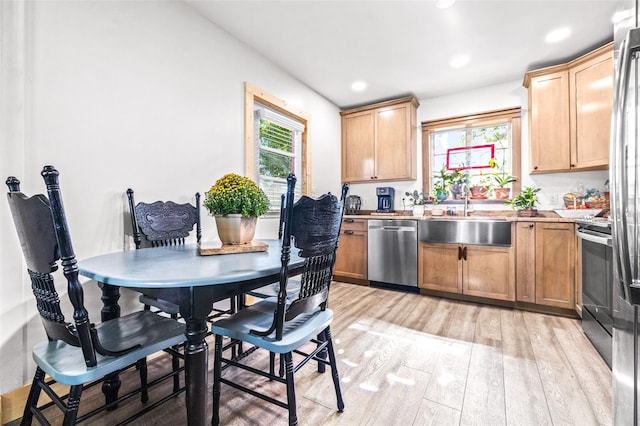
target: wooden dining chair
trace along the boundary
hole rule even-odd
[[[227,318],[215,321],[211,329],[215,335],[215,346],[212,425],[220,424],[219,415],[221,384],[225,384],[289,410],[289,425],[298,425],[294,379],[294,373],[311,359],[330,366],[337,399],[337,406],[340,413],[344,409],[330,327],[334,314],[328,307],[329,290],[344,208],[344,199],[348,190],[347,185],[343,185],[341,199],[327,193],[316,200],[305,196],[293,204],[295,176],[290,174],[287,180],[287,192],[285,205],[279,290],[277,297],[264,299]],[[223,357],[222,342],[224,336],[243,341],[283,357],[287,372],[283,378],[255,368],[249,365],[251,357],[235,360]],[[239,368],[286,385],[286,401],[261,393],[255,383],[237,382],[222,376],[222,368],[228,375],[232,367]],[[292,240],[299,251],[299,256],[305,259],[303,271],[300,277],[301,287],[298,297],[293,300],[287,298],[288,270]],[[313,351],[303,352],[300,347],[310,342],[314,344]],[[294,367],[293,352],[304,356]],[[325,349],[328,353],[329,361],[318,355]]]
[[[182,343],[185,339],[185,326],[178,322],[144,310],[97,324],[92,323],[84,303],[83,289],[78,277],[78,267],[62,200],[58,172],[53,166],[45,166],[41,173],[46,185],[48,196],[40,194],[28,198],[20,190],[20,181],[14,177],[9,177],[6,182],[9,189],[8,202],[29,274],[37,308],[48,339],[33,346],[32,355],[37,367],[27,400],[22,420],[23,425],[31,424],[34,415],[43,425],[47,422],[43,409],[56,405],[64,412],[63,425],[72,425],[109,408],[115,408],[119,402],[140,392],[143,403],[149,398],[145,357],[162,350]],[[112,378],[122,370],[136,365],[140,371],[141,386],[138,390],[118,398],[113,394],[101,408],[79,416],[80,399],[84,388],[108,378]],[[53,273],[61,263],[67,283],[67,290],[73,309],[73,324],[66,321],[55,286]],[[56,382],[70,386],[68,394],[59,396],[52,384]],[[41,389],[54,401],[38,405]],[[138,417],[156,406],[157,401],[133,416]],[[179,393],[181,389],[168,395],[166,399]],[[171,371],[165,378],[180,373]],[[164,377],[153,382],[160,383]]]

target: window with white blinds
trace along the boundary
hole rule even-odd
[[[254,139],[255,143],[254,158],[254,169],[257,174],[257,183],[269,198],[271,205],[270,209],[274,211],[279,210],[280,206],[281,194],[285,193],[287,185],[286,180],[289,173],[294,173],[298,178],[295,189],[297,198],[301,193],[301,183],[300,176],[302,172],[302,134],[305,128],[302,123],[266,106],[256,102],[254,109]]]

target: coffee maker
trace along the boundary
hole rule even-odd
[[[378,199],[378,203],[377,212],[390,213],[394,211],[394,195],[395,191],[393,187],[377,187],[376,192]]]

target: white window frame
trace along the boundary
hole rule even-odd
[[[265,105],[271,109],[302,124],[304,128],[300,136],[300,170],[296,172],[296,178],[302,195],[311,194],[311,147],[309,130],[311,119],[309,114],[290,105],[284,101],[245,81],[245,175],[251,177],[259,183],[258,169],[255,161],[259,142],[256,137],[254,112],[256,108],[256,103]],[[279,211],[280,205],[272,206],[270,211]]]
[[[512,183],[512,195],[519,193],[521,188],[521,107],[515,107],[506,109],[490,111],[486,112],[442,119],[422,122],[423,175],[423,192],[430,192],[432,185],[431,179],[434,172],[438,172],[430,170],[432,162],[431,134],[437,132],[445,130],[466,129],[481,127],[489,127],[502,124],[510,123],[511,127],[511,175],[515,177],[516,181]],[[489,202],[499,202],[495,200],[486,200]]]

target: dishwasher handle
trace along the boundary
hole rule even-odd
[[[395,226],[384,225],[380,226],[369,226],[368,230],[371,231],[389,231],[416,232],[417,228],[416,227],[404,226]]]

